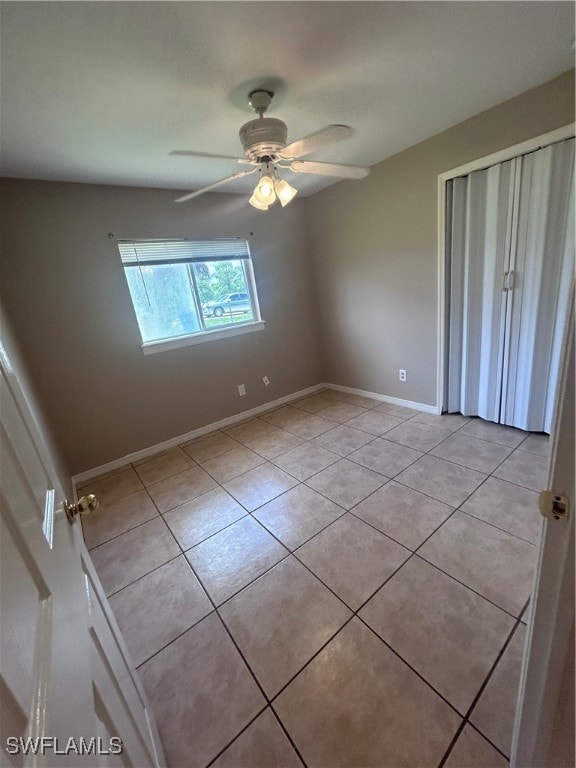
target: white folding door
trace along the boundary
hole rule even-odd
[[[574,139],[569,139],[450,181],[447,187],[447,280],[448,340],[446,409],[450,412],[458,412],[532,431],[550,431],[563,328],[574,272]]]

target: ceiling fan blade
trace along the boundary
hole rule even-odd
[[[370,173],[370,169],[365,167],[324,162],[310,161],[296,161],[291,163],[289,167],[293,171],[300,173],[308,173],[312,174],[332,176],[349,179],[360,179],[365,177]]]
[[[306,137],[297,140],[289,144],[278,153],[281,158],[286,159],[295,159],[306,155],[337,142],[350,137],[354,132],[351,127],[343,125],[330,125]]]
[[[251,174],[258,170],[256,167],[255,169],[247,171],[240,171],[227,177],[213,183],[193,192],[187,194],[175,199],[175,202],[182,203],[205,193],[221,185],[234,180]]]
[[[173,150],[168,154],[176,156],[185,156],[203,158],[215,159],[233,161],[240,164],[252,164],[252,162],[246,158],[239,158],[231,156],[193,151],[185,150]]]

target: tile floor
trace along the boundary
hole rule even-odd
[[[458,415],[434,416],[326,389],[319,393],[97,478],[78,490],[96,493],[102,502],[99,512],[83,520],[87,545],[154,709],[170,768],[289,768],[303,765],[316,768],[496,768],[507,765],[530,589],[540,528],[536,492],[544,486],[548,438]]]

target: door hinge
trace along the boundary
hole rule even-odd
[[[570,515],[570,502],[569,497],[552,491],[542,491],[539,495],[539,509],[543,517],[554,520],[568,522]]]

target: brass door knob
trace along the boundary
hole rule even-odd
[[[86,496],[81,497],[76,504],[71,503],[64,499],[63,505],[68,519],[72,525],[75,521],[78,514],[86,515],[97,510],[100,504],[98,499],[95,495],[91,494]]]

